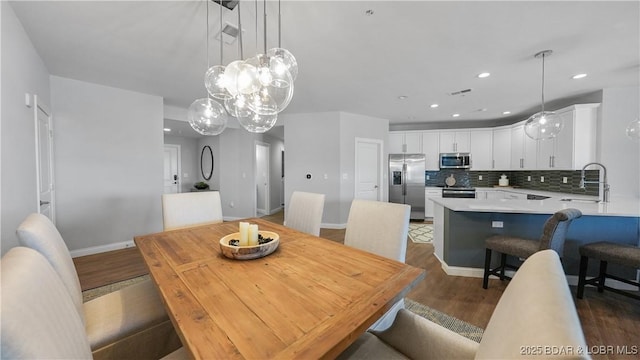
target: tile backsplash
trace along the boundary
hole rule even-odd
[[[597,196],[599,192],[599,187],[595,184],[587,184],[586,189],[580,189],[579,185],[581,178],[581,170],[519,171],[476,171],[454,170],[443,170],[439,171],[425,171],[425,186],[443,186],[447,177],[453,175],[456,180],[456,186],[469,187],[492,187],[498,184],[498,180],[503,173],[508,177],[510,186],[527,189],[555,192]],[[585,173],[587,181],[598,181],[599,177],[599,170],[587,170]],[[562,181],[566,178],[566,184]],[[482,176],[482,180],[478,179]]]

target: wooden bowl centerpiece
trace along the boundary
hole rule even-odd
[[[257,245],[247,245],[243,246],[237,245],[230,245],[240,241],[240,232],[229,234],[220,239],[220,246],[222,254],[228,258],[242,260],[246,260],[260,258],[268,255],[274,252],[279,245],[279,236],[277,233],[269,231],[259,231],[258,233],[260,238],[265,240],[272,239],[267,242],[261,243]]]

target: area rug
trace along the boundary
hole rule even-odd
[[[483,333],[483,329],[470,324],[451,316],[431,308],[407,298],[405,298],[405,308],[435,323],[474,341],[479,343],[482,338]]]
[[[409,223],[409,229],[408,234],[410,239],[415,243],[431,243],[433,240],[433,224],[417,223]]]
[[[122,288],[128,286],[141,282],[150,278],[149,274],[141,276],[135,277],[131,279],[126,280],[110,284],[100,287],[83,291],[83,302],[86,302],[95,298],[117,290]]]

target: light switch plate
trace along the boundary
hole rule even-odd
[[[545,179],[544,180],[544,176],[541,176],[540,178],[540,182],[543,183],[544,183]]]
[[[503,228],[504,226],[503,222],[501,221],[492,221],[492,228]]]

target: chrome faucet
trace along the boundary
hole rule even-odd
[[[603,190],[600,195],[601,199],[600,202],[609,202],[609,192],[610,188],[607,182],[607,172],[606,168],[602,163],[592,162],[585,165],[582,169],[581,174],[581,178],[579,188],[585,189],[585,184],[592,183],[603,184]],[[585,181],[585,171],[587,167],[592,165],[596,165],[601,167],[603,171],[603,181]]]

